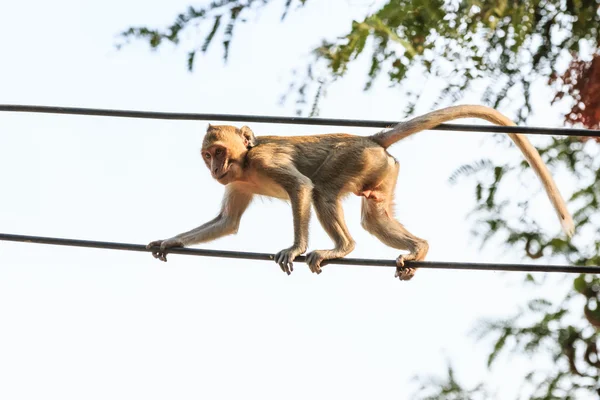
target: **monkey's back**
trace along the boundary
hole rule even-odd
[[[251,160],[258,160],[285,164],[293,163],[301,174],[311,179],[316,188],[325,187],[338,191],[350,191],[355,192],[363,187],[375,185],[378,180],[378,176],[384,173],[395,161],[382,146],[367,137],[347,134],[322,134],[290,137],[272,136],[265,136],[257,137],[257,145],[248,154]]]

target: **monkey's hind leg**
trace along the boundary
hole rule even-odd
[[[404,262],[409,260],[422,261],[425,257],[429,248],[427,241],[412,234],[399,222],[393,216],[392,204],[393,202],[393,194],[398,173],[398,165],[396,164],[394,172],[389,173],[384,182],[372,192],[377,195],[362,199],[362,207],[361,226],[375,236],[382,242],[391,247],[402,250],[408,250],[409,254],[401,255],[396,259],[397,268],[395,276],[402,280],[409,280],[416,274],[416,269],[412,268],[404,267]]]
[[[328,250],[316,250],[307,255],[306,261],[310,269],[313,273],[321,274],[321,263],[327,260],[344,257],[354,249],[355,243],[348,230],[344,219],[344,215],[340,200],[337,195],[330,197],[320,194],[316,189],[313,193],[313,204],[318,218],[322,226],[333,241],[335,245],[334,249]]]

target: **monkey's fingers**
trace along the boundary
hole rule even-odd
[[[288,275],[290,275],[293,270],[293,264],[291,263],[283,262],[279,264],[279,265],[283,272],[284,272]]]
[[[288,275],[290,275],[293,270],[293,263],[288,259],[290,258],[286,257],[279,264],[282,270]]]
[[[416,272],[415,268],[404,267],[406,258],[404,255],[400,255],[396,260],[397,269],[396,267],[395,277],[400,279],[402,281],[406,281],[412,279]]]
[[[395,276],[397,277],[402,281],[407,281],[413,278],[416,272],[416,268],[411,268],[406,267],[402,268],[397,268]]]
[[[286,272],[286,270],[284,266],[282,261],[283,259],[283,255],[281,252],[276,254],[274,260],[280,267],[283,272]]]
[[[325,257],[323,257],[323,252],[319,251],[320,250],[315,250],[306,257],[306,262],[312,273],[319,274],[322,272],[321,266],[324,266]]]
[[[166,257],[166,253],[165,252],[157,251],[156,252],[152,252],[153,257],[165,262],[167,261]]]
[[[397,257],[396,262],[397,270],[403,268],[404,268],[404,262],[405,260],[403,255],[401,255]]]
[[[181,246],[181,243],[172,239],[167,240],[161,241],[160,248],[159,256],[158,258],[162,261],[167,262],[167,249],[175,247]]]
[[[146,246],[147,249],[150,249],[154,247],[159,247],[161,251],[153,251],[152,253],[153,257],[165,262],[167,261],[166,256],[166,254],[164,250],[164,245],[165,241],[163,240],[158,240],[148,243]]]
[[[322,272],[321,265],[320,266],[321,262],[319,260],[318,262],[313,265],[312,264],[311,270],[313,273],[320,274]]]
[[[275,255],[275,262],[279,265],[283,272],[285,272],[289,276],[293,270],[293,254],[288,250],[283,250]]]
[[[146,248],[149,249],[153,247],[160,247],[161,243],[162,245],[163,240],[156,240],[151,242],[146,245]]]
[[[321,268],[321,264],[323,260],[316,251],[310,253],[307,257],[306,261],[308,265],[310,270],[314,273],[319,274],[322,272]]]

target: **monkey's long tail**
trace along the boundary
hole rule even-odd
[[[515,126],[516,124],[504,115],[492,108],[478,105],[459,105],[437,110],[398,124],[389,130],[380,132],[371,136],[371,139],[385,148],[416,133],[433,128],[442,123],[462,118],[478,118],[486,120],[497,125],[508,126]],[[571,216],[552,176],[540,156],[537,150],[524,135],[508,133],[508,135],[522,152],[524,156],[541,181],[558,216],[563,230],[567,236],[572,236],[574,229],[574,224]]]

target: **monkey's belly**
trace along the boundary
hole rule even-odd
[[[261,189],[257,188],[254,191],[255,194],[285,200],[289,200],[289,197],[287,193],[283,188],[276,186],[268,186],[270,187],[259,188]]]
[[[261,180],[260,178],[255,181],[253,181],[242,183],[237,183],[242,187],[244,191],[258,195],[264,196],[271,197],[284,200],[289,200],[289,197],[287,193],[281,186],[276,184],[272,181],[267,179],[262,178]]]

